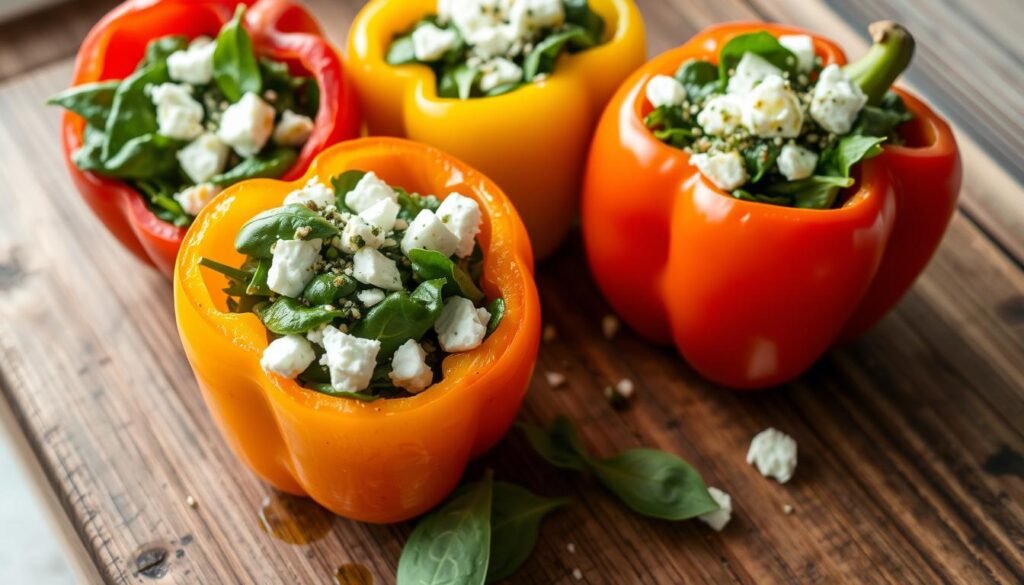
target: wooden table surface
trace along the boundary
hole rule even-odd
[[[919,53],[907,80],[954,121],[964,154],[966,179],[959,210],[934,261],[896,311],[860,342],[828,354],[801,380],[771,393],[735,394],[700,381],[669,349],[650,346],[625,330],[609,342],[600,335],[600,319],[609,309],[591,284],[576,237],[538,271],[546,322],[558,328],[558,340],[544,345],[522,417],[542,423],[563,412],[580,422],[585,441],[602,455],[642,444],[675,452],[697,466],[708,482],[733,494],[734,519],[722,534],[698,522],[666,523],[631,516],[593,484],[542,465],[514,432],[486,460],[502,476],[549,495],[571,494],[575,503],[546,522],[534,555],[513,583],[576,583],[575,568],[586,583],[778,582],[1017,583],[1024,581],[1024,263],[1024,43],[1024,12],[1018,0],[815,0],[642,0],[652,56],[715,21],[757,18],[793,22],[832,36],[855,54],[865,46],[865,23],[889,16],[908,24],[919,39]],[[58,149],[58,111],[43,107],[44,98],[67,85],[74,51],[87,29],[112,3],[105,0],[84,0],[0,27],[0,390],[26,456],[63,521],[71,555],[89,578],[114,583],[330,583],[340,566],[359,565],[378,583],[391,583],[408,525],[370,526],[334,517],[309,502],[277,495],[236,461],[220,438],[200,398],[174,327],[169,283],[129,258],[91,215],[68,181]],[[761,477],[743,461],[751,436],[769,425],[781,428],[799,441],[800,461],[795,480],[784,486]],[[315,0],[312,4],[339,46],[359,1]],[[636,382],[638,396],[631,409],[616,412],[602,398],[602,387],[626,376]],[[543,371],[564,372],[569,382],[557,391],[544,383]]]

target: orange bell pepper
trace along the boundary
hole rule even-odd
[[[716,25],[646,64],[627,81],[611,101],[597,129],[585,176],[582,218],[587,256],[597,283],[612,306],[640,334],[658,342],[673,342],[684,358],[704,377],[733,388],[758,388],[780,384],[801,374],[835,342],[859,336],[876,322],[902,297],[932,256],[955,209],[961,180],[961,165],[956,143],[948,125],[916,97],[896,89],[915,119],[899,128],[904,145],[885,145],[883,154],[860,163],[856,189],[841,208],[826,210],[797,209],[741,200],[714,187],[689,161],[689,155],[656,139],[642,121],[650,109],[643,88],[655,74],[671,75],[685,60],[700,59],[716,62],[720,48],[736,35],[763,30],[775,35],[808,33],[794,28],[760,23]],[[824,63],[845,64],[845,56],[834,43],[815,36],[814,44]]]
[[[507,197],[488,179],[465,164],[433,148],[397,139],[370,137],[331,147],[314,160],[307,175],[294,181],[250,180],[227,189],[204,209],[189,230],[177,260],[174,281],[176,314],[180,336],[208,407],[232,450],[258,475],[281,491],[310,497],[337,514],[357,520],[382,523],[405,520],[431,509],[455,487],[469,459],[486,451],[507,431],[525,394],[537,354],[540,334],[540,307],[532,273],[532,254],[526,231]],[[199,268],[201,256],[240,263],[244,257],[232,245],[241,226],[260,211],[280,205],[285,195],[316,175],[324,182],[348,169],[372,170],[388,182],[413,191],[443,195],[453,190],[477,200],[484,217],[478,241],[485,256],[481,286],[489,298],[503,297],[507,308],[500,326],[474,351],[449,355],[442,364],[443,380],[413,397],[364,402],[326,395],[301,387],[293,380],[265,372],[258,362],[268,342],[266,328],[253,313],[227,313],[224,276]]]
[[[354,89],[344,74],[341,60],[325,38],[313,16],[300,4],[287,0],[127,0],[109,13],[92,28],[78,52],[72,82],[72,86],[129,76],[142,59],[148,42],[163,35],[214,36],[231,19],[238,4],[248,5],[244,23],[251,36],[257,54],[286,63],[296,72],[303,72],[315,78],[320,91],[320,104],[313,131],[292,167],[282,178],[288,180],[304,173],[311,160],[330,144],[358,136],[361,130],[361,117]],[[122,181],[79,169],[72,160],[72,154],[83,145],[84,119],[70,112],[65,112],[62,125],[62,139],[65,161],[72,179],[83,198],[116,238],[138,258],[170,276],[185,229],[162,221],[149,210],[138,192]]]
[[[435,76],[428,67],[416,65],[391,66],[384,59],[393,37],[409,29],[425,15],[436,13],[437,0],[372,0],[360,11],[349,32],[347,66],[356,83],[370,134],[399,136],[433,145],[456,155],[494,179],[510,197],[526,223],[537,258],[546,258],[560,243],[576,218],[580,180],[593,128],[604,106],[621,81],[645,59],[645,38],[642,18],[632,0],[590,0],[591,8],[606,20],[606,42],[582,52],[562,56],[552,74],[545,80],[496,97],[462,100],[437,97]]]

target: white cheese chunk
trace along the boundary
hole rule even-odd
[[[275,112],[273,108],[259,96],[249,91],[236,103],[231,105],[223,112],[220,126],[218,130],[218,136],[226,143],[233,148],[238,155],[244,158],[252,156],[259,152],[267,142],[273,132]]]
[[[208,37],[200,36],[193,40],[185,50],[175,51],[167,57],[167,64],[169,76],[173,81],[197,85],[205,85],[211,82],[213,75],[213,54],[217,45]]]
[[[744,126],[754,135],[762,137],[775,137],[794,138],[799,136],[803,125],[803,111],[798,97],[787,85],[781,76],[771,75],[766,77],[755,87],[742,97]]]
[[[176,156],[183,171],[195,184],[203,183],[222,172],[226,163],[229,148],[215,134],[207,132],[201,135],[177,152]]]
[[[387,183],[378,178],[374,172],[370,171],[365,174],[350,192],[345,195],[345,205],[357,213],[361,213],[379,201],[387,199],[397,203],[398,194]]]
[[[441,22],[453,22],[465,38],[482,28],[500,26],[507,15],[507,0],[438,0],[438,14]]]
[[[474,249],[476,236],[479,232],[482,218],[479,204],[474,200],[458,193],[452,192],[443,200],[435,213],[445,227],[458,238],[458,242],[455,253],[460,257],[468,257]]]
[[[699,516],[698,519],[707,524],[716,531],[721,531],[731,519],[732,508],[730,495],[718,488],[709,486],[708,491],[713,500],[719,505],[719,510]]]
[[[274,246],[272,259],[268,274],[268,287],[273,291],[284,296],[295,298],[299,296],[308,282],[312,279],[315,274],[313,268],[318,258],[322,243],[320,239],[311,240],[278,240]]]
[[[326,326],[322,332],[323,345],[325,352],[320,361],[329,371],[333,389],[342,392],[356,392],[366,389],[370,383],[376,363],[377,355],[380,349],[380,341],[359,338],[343,332],[332,326]]]
[[[222,189],[209,183],[201,183],[190,187],[174,195],[174,199],[180,204],[185,212],[192,216],[197,216],[200,212]]]
[[[150,88],[150,97],[157,110],[158,133],[173,139],[184,140],[192,140],[204,132],[203,124],[204,110],[201,104],[193,98],[187,86],[170,83],[164,83]]]
[[[290,110],[285,110],[275,127],[272,136],[274,142],[279,145],[299,147],[305,144],[311,134],[314,127],[314,122],[310,117],[296,113]]]
[[[743,158],[737,151],[731,151],[727,153],[703,154],[695,154],[690,156],[690,164],[695,166],[716,186],[724,191],[731,191],[738,188],[747,182],[748,176]]]
[[[473,55],[486,60],[507,54],[517,38],[513,29],[509,26],[500,25],[496,26],[483,26],[466,35],[466,42],[472,47]]]
[[[372,225],[377,227],[384,233],[391,232],[394,228],[395,224],[400,208],[399,204],[389,199],[382,199],[359,213],[359,217]]]
[[[775,478],[780,483],[786,483],[791,479],[797,465],[797,443],[793,438],[773,428],[768,428],[755,436],[750,445],[747,456],[747,463],[755,466],[763,476]]]
[[[392,367],[389,377],[394,384],[414,394],[421,392],[432,384],[433,378],[433,372],[426,362],[426,353],[420,345],[414,339],[409,339],[397,349],[392,359]]]
[[[813,174],[818,161],[818,155],[812,151],[796,145],[790,144],[786,144],[782,149],[777,159],[777,163],[781,174],[788,180],[797,180],[807,178]]]
[[[521,82],[523,79],[523,71],[521,67],[511,60],[499,57],[492,60],[484,64],[481,68],[483,73],[479,83],[481,91],[488,92],[498,87],[509,84]]]
[[[440,344],[443,350],[450,353],[472,350],[480,345],[486,333],[486,322],[481,322],[480,315],[470,300],[462,297],[454,296],[447,300],[443,309],[434,326]]]
[[[456,45],[458,39],[456,34],[453,30],[439,28],[433,24],[427,23],[416,28],[411,37],[416,60],[424,62],[430,62],[438,60]]]
[[[765,78],[771,75],[782,76],[783,71],[759,55],[750,52],[744,54],[736,66],[735,71],[728,81],[727,88],[727,93],[742,95],[748,92]]]
[[[366,289],[358,292],[357,297],[364,306],[371,307],[383,301],[386,297],[386,293],[379,289]]]
[[[315,354],[309,341],[299,335],[287,335],[271,342],[264,351],[260,363],[264,371],[276,373],[287,378],[294,378],[308,368],[315,359]]]
[[[832,64],[827,66],[821,73],[813,92],[810,108],[810,116],[827,131],[839,135],[848,133],[868,99],[859,86],[848,79],[843,71],[836,65]]]
[[[353,277],[359,282],[387,290],[402,290],[401,277],[395,261],[388,258],[377,250],[369,247],[365,247],[358,250],[353,257]]]
[[[687,98],[687,93],[682,84],[677,81],[674,77],[665,75],[656,75],[647,83],[645,91],[647,99],[655,109],[662,106],[677,106],[682,104]]]
[[[812,37],[806,35],[783,35],[778,38],[780,44],[795,55],[797,59],[797,67],[799,71],[808,72],[813,69],[816,55]]]
[[[711,98],[707,101],[697,117],[697,121],[705,134],[716,136],[725,136],[734,132],[742,124],[742,100],[736,96],[730,95],[719,95]]]
[[[351,252],[355,252],[363,248],[379,248],[383,243],[386,238],[383,230],[379,227],[368,222],[359,215],[350,216],[342,232],[341,237],[342,248]]]
[[[325,324],[310,330],[306,332],[306,339],[315,344],[322,346],[323,340],[323,332],[326,327],[330,325]]]
[[[454,254],[459,244],[459,237],[452,233],[438,217],[432,211],[424,209],[415,217],[408,227],[401,242],[401,248],[407,255],[410,250],[419,248],[437,251],[447,256]]]
[[[519,30],[534,31],[539,29],[554,28],[561,26],[565,18],[565,12],[562,0],[515,0],[509,11],[508,17],[513,26]]]
[[[305,206],[312,203],[318,208],[323,209],[329,206],[336,204],[335,194],[331,188],[321,183],[317,177],[312,177],[303,188],[293,191],[286,195],[283,201],[284,205],[296,204]]]

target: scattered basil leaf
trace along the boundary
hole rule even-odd
[[[332,237],[338,233],[337,228],[322,216],[302,205],[286,205],[286,206],[270,209],[260,213],[243,225],[235,240],[235,249],[244,254],[258,258],[272,256],[271,247],[279,239],[289,240],[294,239],[296,230],[300,228],[309,228],[310,232],[305,239],[309,240]]]
[[[529,557],[535,547],[542,519],[549,513],[567,504],[569,498],[544,498],[514,484],[499,481],[494,483],[491,519],[491,546],[490,559],[486,579],[489,583],[503,580],[516,572]]]
[[[111,110],[116,91],[121,82],[116,80],[81,85],[70,88],[48,99],[47,104],[60,106],[84,118],[87,124],[98,129],[103,129]]]
[[[279,147],[269,152],[246,158],[230,169],[223,173],[213,177],[208,181],[215,185],[221,186],[230,185],[245,180],[255,178],[277,178],[284,174],[294,163],[297,158],[297,151],[292,148]]]
[[[581,442],[571,421],[566,416],[559,416],[554,419],[549,427],[545,429],[530,423],[520,422],[518,425],[536,452],[552,465],[564,469],[583,471],[589,467],[589,455]]]
[[[404,291],[393,292],[382,301],[370,309],[363,318],[352,327],[351,333],[357,337],[380,340],[381,346],[378,355],[382,357],[390,356],[404,343],[410,339],[418,340],[431,328],[443,309],[442,290],[445,284],[443,279],[423,281],[411,294]]]
[[[495,331],[502,321],[505,315],[506,305],[504,299],[500,297],[494,299],[488,306],[487,308],[491,316],[487,325],[486,335],[490,335]]]
[[[537,75],[551,73],[554,69],[556,61],[561,52],[568,45],[576,49],[584,49],[592,47],[598,43],[600,39],[592,37],[590,32],[584,28],[574,25],[567,25],[562,31],[548,36],[535,47],[533,51],[528,54],[523,64],[524,78],[527,82],[532,81]]]
[[[246,289],[246,294],[254,296],[267,296],[271,295],[273,291],[269,288],[268,281],[269,269],[271,265],[271,259],[267,258],[260,258],[255,271]]]
[[[446,296],[459,295],[467,298],[475,303],[483,299],[484,295],[466,272],[454,263],[451,259],[436,251],[421,249],[412,249],[407,254],[412,262],[412,269],[415,275],[422,281],[445,279],[444,293]]]
[[[296,300],[288,297],[280,297],[272,303],[261,308],[258,313],[265,326],[272,332],[281,335],[304,333],[330,322],[335,318],[346,315],[344,311],[336,310],[329,310],[322,306],[307,306]]]
[[[467,485],[443,506],[424,517],[414,529],[404,547],[398,564],[397,585],[484,585],[487,576],[491,545],[491,517],[493,493],[493,476],[489,471],[482,481]]]
[[[783,46],[773,35],[765,31],[760,31],[733,37],[721,50],[719,56],[719,90],[724,91],[728,82],[730,70],[735,68],[745,53],[753,53],[763,58],[783,71],[788,71],[794,76],[798,73],[797,60],[794,54]]]
[[[246,6],[239,4],[233,18],[220,31],[216,40],[216,46],[213,56],[213,78],[220,90],[230,102],[237,102],[245,94],[250,92],[259,95],[262,91],[262,83],[261,72],[253,48],[251,39],[242,22]]]
[[[333,304],[338,300],[355,292],[358,285],[355,280],[345,275],[321,274],[313,278],[306,286],[302,294],[303,298],[313,305],[320,305]]]
[[[707,61],[692,59],[682,64],[675,74],[676,80],[680,82],[686,90],[688,98],[692,103],[719,91],[719,68]]]
[[[642,515],[674,521],[688,519],[718,510],[718,505],[711,497],[701,476],[688,464],[674,455],[663,451],[645,448],[629,450],[610,458],[592,462],[592,468],[599,481],[623,501],[630,508]]]

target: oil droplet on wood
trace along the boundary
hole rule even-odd
[[[373,577],[368,568],[359,564],[348,563],[339,567],[335,575],[335,579],[336,585],[373,585]]]
[[[260,526],[266,533],[284,542],[291,544],[307,544],[320,539],[330,531],[333,516],[310,499],[278,492],[274,492],[264,498],[259,511]]]

